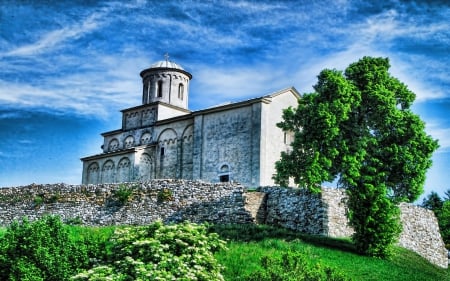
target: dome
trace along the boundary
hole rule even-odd
[[[170,61],[166,60],[162,60],[157,62],[153,64],[152,64],[150,68],[171,68],[175,69],[184,70],[180,65]]]

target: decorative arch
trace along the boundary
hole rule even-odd
[[[87,169],[87,183],[90,184],[97,184],[99,183],[100,169],[99,164],[96,162],[94,162],[90,164]]]
[[[112,160],[108,160],[103,164],[102,168],[101,177],[101,182],[104,183],[113,183],[114,181],[114,171],[115,165],[113,161]]]
[[[115,138],[111,140],[108,145],[108,151],[114,151],[119,149],[119,141]]]
[[[154,161],[153,157],[149,154],[147,153],[143,153],[140,158],[139,171],[139,176],[141,180],[141,181],[145,181],[150,180],[154,178],[154,172],[153,174],[154,168]]]
[[[129,182],[131,178],[131,162],[128,157],[122,157],[117,166],[117,182]]]
[[[171,128],[167,128],[161,132],[158,138],[158,145],[157,156],[159,160],[157,164],[159,168],[157,170],[158,172],[157,177],[162,178],[178,178],[178,170],[179,166],[177,138],[178,138],[177,134],[175,130]]]
[[[140,140],[140,144],[143,145],[148,144],[152,142],[152,136],[150,132],[144,132],[141,137]]]
[[[131,135],[130,135],[126,137],[124,141],[124,147],[125,149],[130,148],[132,148],[134,145],[134,141],[135,143],[134,137]]]
[[[172,143],[175,143],[177,139],[177,134],[175,130],[171,128],[167,128],[160,133],[158,137],[158,142],[160,145]]]

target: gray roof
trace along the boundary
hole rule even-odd
[[[153,64],[152,64],[150,68],[171,68],[175,69],[184,70],[180,65],[170,61],[166,60],[162,60],[157,62]]]

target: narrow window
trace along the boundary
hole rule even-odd
[[[162,93],[162,85],[163,83],[160,79],[158,82],[157,97],[161,98],[163,96]]]
[[[178,98],[182,100],[183,100],[184,90],[184,86],[181,82],[179,85],[178,92]]]
[[[165,148],[163,147],[161,147],[160,154],[162,156],[166,155],[165,154]]]

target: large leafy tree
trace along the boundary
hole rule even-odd
[[[362,253],[375,256],[384,257],[389,255],[390,246],[397,238],[400,231],[398,202],[404,201],[409,202],[416,200],[423,191],[426,170],[431,166],[431,156],[438,146],[437,142],[425,133],[425,124],[410,108],[416,96],[405,85],[388,72],[390,66],[387,58],[365,57],[350,65],[344,72],[326,69],[319,74],[314,93],[306,94],[299,101],[297,109],[289,108],[284,111],[283,120],[278,126],[284,130],[296,133],[290,153],[282,153],[280,160],[276,164],[277,173],[274,178],[280,185],[287,186],[291,178],[299,186],[318,192],[322,183],[337,181],[340,187],[346,188],[348,196],[349,220],[355,231],[353,239],[358,250]]]

